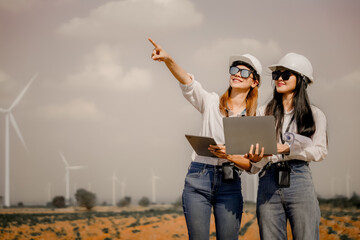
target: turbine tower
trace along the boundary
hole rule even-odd
[[[84,168],[86,166],[70,166],[64,156],[61,152],[59,152],[60,156],[63,161],[65,165],[65,169],[66,173],[65,175],[66,185],[66,200],[68,204],[70,200],[70,170],[75,170]]]
[[[114,170],[112,177],[111,176],[112,184],[112,205],[115,206],[116,206],[116,182],[119,182],[119,180],[116,175]]]
[[[36,73],[25,87],[20,93],[8,109],[4,109],[0,108],[0,112],[6,113],[5,114],[5,181],[4,206],[9,207],[10,207],[10,132],[10,124],[12,125],[15,131],[22,143],[27,152],[29,153],[28,149],[22,136],[19,128],[12,113],[12,111],[14,108],[20,101],[28,89],[31,84],[36,78],[38,74]]]
[[[158,180],[161,178],[155,175],[153,170],[151,168],[152,178],[152,203],[156,203],[156,180]]]

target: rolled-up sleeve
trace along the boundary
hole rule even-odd
[[[294,133],[294,141],[290,147],[290,154],[286,155],[285,160],[291,159],[295,159],[307,161],[319,161],[323,160],[326,156],[328,152],[327,147],[327,132],[326,128],[327,126],[326,117],[320,109],[313,107],[313,113],[316,129],[314,135],[310,138],[300,135]]]

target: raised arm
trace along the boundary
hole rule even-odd
[[[154,49],[151,56],[154,61],[164,62],[165,63],[167,67],[176,79],[181,83],[185,85],[190,84],[192,81],[191,77],[187,74],[187,72],[178,65],[173,59],[161,46],[156,43],[150,38],[147,39],[153,44],[154,48]]]

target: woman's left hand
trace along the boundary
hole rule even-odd
[[[234,163],[240,168],[245,170],[248,171],[250,170],[251,166],[248,158],[243,155],[230,155],[226,154],[226,149],[225,145],[210,145],[210,146],[208,149],[217,157],[222,159],[226,159]]]
[[[217,144],[219,145],[210,145],[208,149],[213,153],[216,157],[224,159],[227,159],[226,149],[225,145]]]
[[[290,146],[287,144],[282,144],[278,143],[277,146],[277,152],[281,154],[286,154],[290,152]]]

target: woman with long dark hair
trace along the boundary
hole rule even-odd
[[[320,109],[310,104],[306,89],[308,85],[314,82],[312,65],[306,57],[295,53],[288,53],[276,64],[269,67],[275,84],[272,100],[267,104],[259,108],[259,115],[273,115],[275,119],[276,131],[278,139],[278,155],[267,157],[249,154],[252,161],[252,173],[259,172],[259,182],[257,202],[257,216],[261,240],[287,239],[287,220],[289,220],[294,240],[300,240],[319,239],[320,210],[312,179],[309,163],[313,161],[317,162],[325,158],[327,150],[326,117]]]
[[[215,217],[216,235],[217,240],[233,240],[238,239],[243,207],[243,199],[241,191],[241,181],[240,176],[242,169],[249,170],[251,166],[248,159],[243,158],[244,161],[238,163],[239,168],[234,169],[235,173],[232,180],[226,179],[222,179],[224,175],[222,169],[223,165],[229,161],[216,157],[207,157],[195,155],[190,165],[186,176],[182,198],[183,202],[183,208],[189,235],[189,239],[195,239],[204,240],[209,239],[210,223],[210,218],[212,209]],[[152,54],[152,59],[156,61],[164,62],[175,78],[179,81],[180,87],[184,96],[202,115],[202,127],[200,135],[214,138],[218,144],[224,144],[223,117],[248,116],[253,116],[256,114],[258,91],[258,87],[262,68],[260,62],[253,56],[249,54],[234,56],[230,57],[229,64],[229,87],[221,97],[217,94],[207,92],[195,78],[180,67],[168,53],[161,47],[149,38],[154,47]]]

